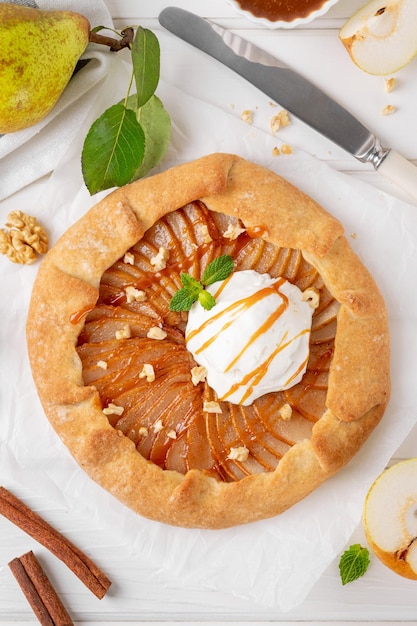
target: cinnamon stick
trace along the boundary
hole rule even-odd
[[[5,488],[0,486],[0,513],[45,547],[68,566],[79,579],[100,599],[104,596],[110,586],[111,582],[95,563],[90,559],[78,548],[36,513]]]
[[[8,564],[13,574],[42,626],[73,626],[73,622],[47,576],[41,566],[34,553],[31,551],[19,557],[14,559]]]

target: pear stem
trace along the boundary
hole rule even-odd
[[[129,27],[122,31],[122,39],[118,40],[114,38],[102,35],[93,31],[90,31],[89,38],[89,42],[108,46],[110,49],[110,51],[118,51],[126,47],[130,48],[131,43],[133,42],[134,34],[134,29]]]

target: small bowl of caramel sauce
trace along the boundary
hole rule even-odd
[[[226,0],[236,11],[239,14],[254,22],[262,24],[270,28],[293,28],[310,22],[314,19],[325,14],[339,0]]]

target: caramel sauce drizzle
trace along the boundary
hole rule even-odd
[[[236,257],[239,253],[251,240],[264,237],[268,232],[265,225],[262,224],[247,228],[237,239],[231,241],[219,235],[214,237],[211,242],[198,244],[193,253],[174,263],[170,262],[165,269],[154,272],[151,267],[149,272],[144,272],[140,278],[127,284],[138,289],[146,290],[148,287],[162,292],[161,279],[169,279],[173,276],[177,276],[182,272],[187,272],[209,252],[213,249],[213,245],[221,249],[228,246],[232,247],[231,254]],[[120,306],[126,302],[126,292],[122,291],[107,297],[102,300],[105,304],[112,306]]]
[[[70,323],[75,325],[77,324],[92,311],[94,310],[94,304],[93,306],[89,306],[85,307],[82,309],[71,314],[70,319]]]
[[[235,383],[231,388],[220,400],[225,400],[242,386],[248,384],[250,380],[252,380],[252,384],[247,390],[241,399],[241,403],[245,401],[250,396],[253,391],[254,386],[258,384],[267,373],[269,366],[277,355],[294,341],[304,334],[308,333],[310,329],[306,329],[285,343],[280,343],[264,362],[260,364],[251,372],[244,376],[244,377],[240,383]],[[309,359],[307,358],[300,367],[300,372],[304,367]],[[287,381],[284,386],[288,385],[291,380],[298,374],[296,373]]]
[[[187,342],[191,340],[227,313],[231,313],[231,319],[223,325],[220,331],[202,344],[194,353],[199,354],[205,350],[217,339],[220,334],[229,328],[240,315],[265,298],[273,294],[278,294],[282,300],[281,304],[259,327],[250,337],[238,354],[232,359],[225,369],[225,373],[230,371],[260,336],[267,332],[284,313],[288,307],[289,302],[287,296],[279,290],[286,280],[280,277],[271,286],[265,287],[248,297],[238,300],[206,321],[198,328],[188,333],[186,337]],[[255,369],[244,376],[241,381],[232,385],[229,391],[220,398],[223,402],[241,387],[247,385],[251,380],[252,383],[243,396],[241,402],[245,401],[252,393],[254,388],[267,374],[269,366],[278,354],[303,335],[309,333],[311,329],[307,328],[302,331],[292,338],[286,341],[288,334],[286,332],[275,349],[264,362],[258,365]],[[308,355],[296,371],[286,382],[284,386],[289,385],[305,367],[308,361]],[[229,276],[221,285],[214,295],[216,299],[229,281]]]
[[[299,418],[314,423],[320,418],[327,388],[325,380],[319,379],[328,369],[333,353],[333,340],[322,343],[319,339],[320,348],[317,355],[311,352],[306,374],[301,382],[287,390],[259,401],[268,419],[259,423],[256,400],[253,408],[224,404],[223,415],[200,417],[200,407],[203,392],[196,388],[189,391],[191,401],[169,411],[169,419],[178,434],[175,441],[162,432],[155,437],[149,422],[149,417],[134,394],[139,406],[127,404],[123,416],[109,416],[109,422],[133,440],[139,452],[163,468],[172,469],[172,463],[168,458],[169,451],[181,444],[182,469],[176,465],[175,469],[186,471],[202,464],[198,457],[200,452],[206,457],[204,471],[221,480],[239,480],[245,475],[253,473],[252,465],[229,460],[227,456],[230,446],[245,443],[251,450],[251,462],[259,454],[259,462],[266,471],[272,471],[285,452],[281,446],[275,447],[275,442],[282,442],[289,447],[298,440],[287,427],[281,431],[269,426],[269,413],[286,402],[290,404]],[[135,257],[134,272],[120,260],[102,276],[98,305],[125,306],[126,298],[125,286],[130,285],[148,292],[150,304],[162,294],[164,302],[171,295],[173,286],[178,288],[180,271],[186,271],[199,278],[206,264],[220,254],[227,253],[233,256],[239,269],[254,269],[265,273],[273,266],[272,276],[282,276],[303,288],[312,281],[301,264],[301,256],[291,249],[269,250],[267,227],[262,224],[249,227],[233,241],[222,237],[223,228],[203,203],[195,201],[178,212],[179,217],[173,229],[169,216],[161,221],[169,241],[174,240],[173,261],[163,270],[156,273],[149,263],[149,251],[157,250],[159,245],[163,245],[163,230],[156,235],[151,229],[148,236],[131,249]],[[118,404],[121,394],[128,396],[139,388],[141,400],[149,391],[142,379],[139,385],[135,376],[124,376],[141,360],[139,356],[125,358],[125,341],[118,344],[121,354],[112,347],[111,352],[104,354],[100,349],[83,362],[83,369],[88,372],[96,368],[97,358],[119,361],[123,357],[123,364],[118,372],[105,370],[95,382],[104,406],[111,402]],[[164,357],[158,363],[156,380],[149,389],[152,406],[167,403],[170,389],[164,382]],[[200,223],[207,224],[212,241],[208,243],[198,242],[195,229]],[[191,424],[198,424],[198,436],[192,435],[194,461],[188,458],[188,439]],[[70,318],[72,324],[78,324],[93,309],[87,308],[73,313]],[[193,247],[191,252],[182,248],[177,241],[178,232],[188,237]],[[137,433],[141,424],[150,427],[149,437],[143,438]],[[262,376],[268,365],[267,361],[248,376]],[[234,415],[238,429],[231,439],[230,415]],[[262,450],[277,458],[275,462],[264,456]],[[93,317],[93,326],[106,322]],[[88,342],[88,333],[78,344]],[[304,402],[311,397],[313,403],[311,407]],[[149,448],[149,439],[153,437],[155,442]],[[257,441],[257,446],[252,450],[252,441]],[[283,338],[281,350],[288,338]],[[264,439],[264,431],[270,434]],[[246,261],[248,253],[250,266]],[[209,392],[208,399],[214,398]]]
[[[248,309],[259,301],[263,297],[256,297],[262,295],[262,291],[267,291],[266,296],[270,295],[271,293],[276,293],[281,296],[283,302],[265,321],[249,339],[245,345],[235,358],[231,362],[224,372],[230,371],[231,369],[243,355],[246,351],[260,336],[268,331],[285,311],[288,307],[288,299],[283,293],[279,291],[279,286],[283,285],[284,279],[281,278],[275,282],[273,286],[264,289],[254,294],[249,298],[246,299],[246,308]]]

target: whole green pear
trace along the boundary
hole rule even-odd
[[[34,125],[45,117],[55,105],[69,81],[79,58],[89,43],[90,24],[86,17],[76,13],[61,11],[45,11],[8,3],[0,3],[0,134],[15,132]]]

